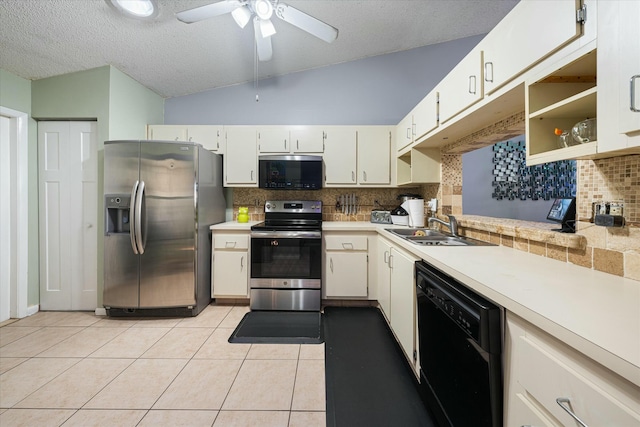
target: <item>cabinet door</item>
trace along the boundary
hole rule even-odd
[[[325,140],[324,139],[324,130],[322,127],[312,126],[295,126],[290,129],[291,151],[295,153],[323,153]]]
[[[383,184],[388,186],[391,182],[391,129],[386,127],[371,126],[373,127],[367,127],[359,128],[357,132],[357,163],[358,175],[357,180],[359,184],[370,185],[378,185]]]
[[[438,126],[438,94],[437,90],[433,90],[412,110],[413,122],[413,131],[414,139],[417,140]]]
[[[217,297],[221,296],[228,297],[248,297],[248,251],[238,251],[216,250],[213,251],[212,274],[212,296]]]
[[[257,161],[256,138],[256,132],[255,128],[249,127],[225,127],[226,144],[224,160],[225,166],[225,185],[228,186],[238,185],[251,186],[251,184],[257,185]]]
[[[258,149],[260,153],[289,153],[289,130],[285,127],[273,126],[275,127],[258,128]]]
[[[400,151],[410,145],[413,141],[413,116],[411,111],[396,127],[395,132],[396,150]]]
[[[391,283],[389,263],[391,252],[391,245],[379,237],[377,245],[377,253],[376,268],[377,268],[378,300],[381,308],[388,321],[390,318],[390,289]]]
[[[416,259],[400,251],[395,248],[391,248],[390,259],[391,276],[390,287],[390,321],[391,327],[412,366],[416,361],[414,357],[415,343],[415,310],[416,306],[415,297],[415,277],[414,272]]]
[[[149,127],[149,133],[148,138],[152,140],[173,141],[188,141],[187,127],[178,125],[153,125]]]
[[[367,252],[334,251],[336,252],[326,252],[325,265],[325,285],[326,297],[367,297],[368,284],[367,279]]]
[[[440,123],[444,123],[466,108],[483,99],[482,69],[482,53],[479,48],[474,49],[447,75],[437,87],[439,99]]]
[[[581,35],[581,26],[576,20],[576,11],[579,7],[580,0],[556,0],[552,4],[547,0],[529,0],[519,2],[514,8],[478,45],[483,50],[484,58],[484,89],[485,95],[490,94],[530,67]]]
[[[598,94],[597,100],[598,108],[598,152],[606,152],[640,146],[640,135],[629,136],[630,133],[640,131],[640,29],[640,1],[598,1],[598,36],[597,40]],[[631,103],[632,93],[635,103]]]
[[[325,169],[325,184],[330,185],[356,185],[356,179],[357,151],[356,146],[357,142],[356,129],[351,127],[337,127],[335,128],[327,128],[326,133],[325,149],[323,157]]]
[[[187,127],[188,142],[189,141],[201,144],[206,149],[215,152],[220,152],[220,138],[222,131],[222,126],[208,125],[191,125]]]

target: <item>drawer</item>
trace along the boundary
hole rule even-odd
[[[368,240],[367,236],[360,236],[348,235],[344,236],[336,235],[324,235],[325,243],[325,250],[354,251],[366,251],[368,248]]]
[[[640,394],[636,387],[583,356],[576,353],[570,348],[566,348],[551,338],[528,333],[517,338],[517,354],[519,358],[516,374],[517,381],[531,396],[564,425],[571,426],[576,425],[574,419],[557,403],[557,399],[569,399],[564,404],[588,426],[640,426]]]
[[[213,234],[213,249],[243,249],[245,250],[249,248],[249,242],[250,236],[247,234]]]

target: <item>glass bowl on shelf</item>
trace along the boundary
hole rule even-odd
[[[595,118],[591,118],[579,122],[574,125],[571,131],[572,137],[576,144],[581,144],[591,142],[597,140],[597,124]]]

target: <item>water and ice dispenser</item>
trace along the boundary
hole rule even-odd
[[[105,196],[105,219],[106,221],[105,234],[122,233],[129,233],[130,229],[129,219],[131,198],[130,194],[109,194]]]

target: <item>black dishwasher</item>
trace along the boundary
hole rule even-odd
[[[502,426],[503,395],[501,358],[502,340],[502,308],[472,291],[461,283],[424,261],[418,261],[416,265],[416,285],[418,312],[420,374],[421,390],[424,398],[438,419],[440,425],[459,427]]]

